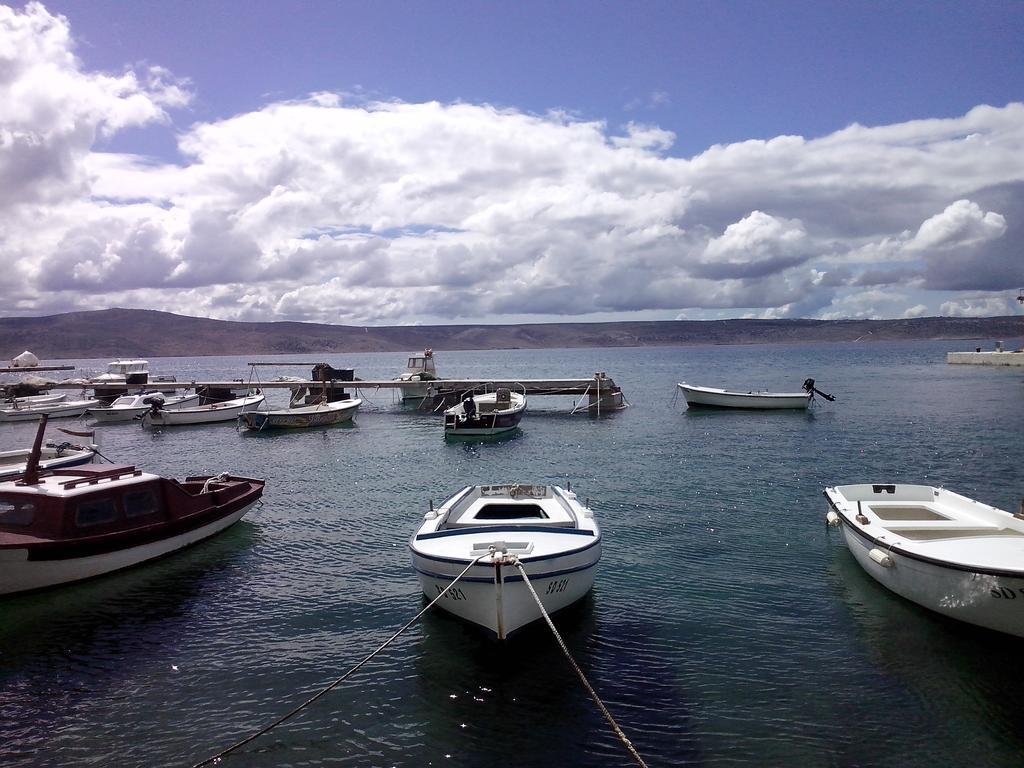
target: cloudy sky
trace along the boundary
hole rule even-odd
[[[1024,3],[1013,0],[899,2],[685,0],[622,2],[552,0],[408,2],[59,0],[0,6],[0,316],[21,316],[113,307],[150,308],[227,320],[294,320],[361,325],[747,317],[871,318],[1018,315],[1024,269]]]

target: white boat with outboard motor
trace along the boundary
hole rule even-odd
[[[814,379],[805,379],[802,392],[734,391],[716,388],[689,385],[684,382],[676,384],[683,393],[689,407],[755,409],[807,409],[814,400],[816,394],[830,401],[836,400],[833,396],[816,389]]]
[[[460,402],[444,411],[444,428],[446,436],[480,436],[493,435],[513,430],[518,426],[527,407],[527,400],[525,393],[521,394],[500,386],[493,392],[478,394],[467,393]]]
[[[456,616],[486,628],[500,640],[544,615],[524,580],[524,572],[548,615],[579,601],[591,589],[602,548],[601,532],[591,509],[570,490],[548,485],[501,484],[470,486],[459,491],[435,510],[433,504],[409,542],[413,565],[424,593],[430,600],[444,594],[438,605]],[[449,588],[452,583],[468,566],[468,572]]]
[[[142,427],[189,425],[233,421],[241,414],[263,408],[266,397],[258,390],[243,397],[193,407],[174,410],[167,410],[154,403],[142,416]]]
[[[1024,503],[1019,514],[1012,514],[942,488],[921,485],[884,483],[847,485],[826,488],[824,492],[829,505],[827,519],[830,525],[841,527],[849,551],[870,576],[897,594],[928,609],[965,622],[1024,637]]]
[[[108,406],[98,406],[88,409],[87,415],[99,423],[126,422],[142,416],[158,401],[163,410],[177,410],[185,408],[198,406],[200,401],[199,393],[172,397],[168,397],[158,390],[151,390],[145,392],[123,395],[117,398]]]

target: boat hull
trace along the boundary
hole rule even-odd
[[[39,465],[40,471],[78,466],[89,463],[94,460],[97,451],[87,448],[80,448],[67,452],[63,452],[51,447],[43,447]],[[20,450],[0,452],[0,481],[7,480],[21,475],[25,470],[31,450]]]
[[[543,617],[518,568],[510,565],[500,565],[500,580],[497,575],[495,566],[489,563],[478,564],[451,589],[445,592],[447,586],[469,565],[469,560],[450,560],[428,557],[417,551],[414,542],[411,547],[414,567],[417,572],[421,588],[427,598],[433,599],[444,592],[437,606],[462,619],[482,627],[500,640]],[[551,614],[570,606],[584,597],[592,587],[601,552],[601,544],[599,536],[588,548],[537,560],[523,559],[527,574],[545,610]]]
[[[240,421],[249,429],[260,431],[267,429],[288,429],[318,427],[350,422],[362,400],[345,401],[342,408],[309,407],[271,411],[251,411],[240,414]]]
[[[843,533],[848,549],[867,574],[894,593],[921,606],[954,619],[1024,638],[1024,575],[1016,577],[955,569],[917,560],[887,549],[886,553],[891,559],[891,566],[882,566],[869,555],[876,545],[862,537],[848,525],[843,524]]]
[[[746,409],[765,410],[782,409],[793,410],[809,408],[810,397],[805,393],[735,392],[701,387],[691,387],[679,384],[689,407]]]
[[[46,588],[83,580],[107,574],[161,557],[197,543],[222,531],[242,518],[258,501],[254,500],[242,507],[207,524],[168,538],[112,552],[81,557],[73,557],[62,559],[29,559],[29,550],[22,548],[0,548],[0,594],[11,594]]]
[[[1024,525],[1016,516],[937,487],[890,484],[845,486],[825,489],[831,524],[840,526],[848,550],[866,573],[892,592],[925,608],[958,620],[1024,638]]]
[[[192,409],[148,411],[143,415],[142,422],[143,426],[166,426],[189,425],[230,421],[237,419],[241,414],[257,410],[264,404],[265,398],[261,395],[253,398],[246,398],[245,402],[233,401],[228,401],[223,404],[215,404]]]
[[[44,405],[35,407],[12,409],[0,409],[0,421],[37,421],[43,413],[50,419],[79,417],[85,414],[88,409],[100,405],[98,400],[85,400],[81,401],[60,402],[50,405]]]

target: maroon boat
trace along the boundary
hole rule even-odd
[[[261,499],[265,481],[223,474],[211,477],[190,477],[182,481],[164,478],[127,465],[91,465],[40,472],[38,465],[45,420],[41,424],[25,473],[18,479],[0,482],[0,596],[82,580],[145,562],[202,541],[234,524]]]

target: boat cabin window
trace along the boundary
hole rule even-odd
[[[142,490],[129,492],[124,495],[124,502],[125,514],[127,518],[141,517],[152,514],[158,511],[157,501],[152,489],[144,489]]]
[[[477,520],[504,520],[528,518],[533,519],[548,519],[547,515],[539,505],[533,504],[509,504],[496,503],[483,505],[473,517]]]
[[[0,526],[27,526],[32,524],[34,519],[35,505],[30,501],[0,499]]]
[[[116,517],[116,509],[112,498],[100,498],[84,500],[80,502],[76,511],[75,522],[78,527],[87,527],[112,522]]]
[[[414,357],[408,359],[407,368],[412,369],[423,369],[423,359]]]

